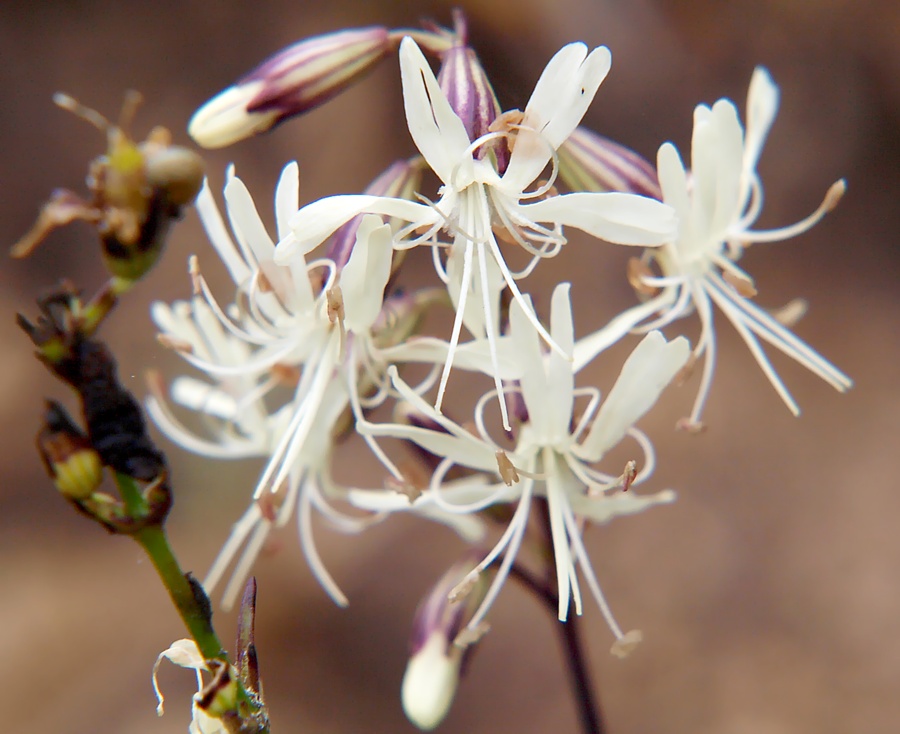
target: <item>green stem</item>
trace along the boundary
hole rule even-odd
[[[182,572],[170,547],[163,529],[159,526],[148,526],[136,532],[134,538],[144,549],[150,558],[191,636],[205,659],[217,658],[227,660],[222,645],[211,626],[210,611],[196,597],[187,576]]]
[[[126,515],[132,518],[138,518],[146,515],[149,510],[149,506],[142,494],[137,484],[132,478],[117,472],[115,476],[118,489],[123,502]]]

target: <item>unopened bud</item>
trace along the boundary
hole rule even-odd
[[[89,498],[99,487],[103,479],[103,467],[100,457],[90,444],[87,438],[71,420],[60,404],[49,401],[44,420],[45,422],[37,437],[38,449],[48,472],[58,489],[66,498],[77,501]]]
[[[466,632],[465,624],[483,600],[488,585],[480,574],[469,577],[472,566],[471,558],[451,566],[417,608],[411,643],[411,654],[402,683],[401,698],[404,711],[411,722],[422,730],[432,730],[446,717],[456,692],[463,663],[471,644],[454,644],[458,637]],[[452,592],[465,579],[471,579],[466,594],[453,596]]]
[[[604,192],[611,191],[633,193],[661,200],[661,192],[656,171],[652,164],[632,150],[582,127],[577,127],[558,150],[559,160],[559,176],[572,191]]]
[[[443,54],[441,66],[438,76],[438,82],[449,102],[451,107],[463,123],[471,141],[474,141],[491,131],[491,125],[500,114],[501,110],[494,91],[475,52],[466,45],[462,44],[453,46]],[[486,149],[480,149],[476,154],[480,157],[485,153]]]
[[[288,118],[301,114],[322,104],[359,79],[386,55],[392,45],[387,28],[375,26],[366,28],[342,31],[303,40],[278,52],[236,83],[207,102],[195,113],[189,124],[189,134],[200,145],[207,148],[221,148],[268,130]]]
[[[402,681],[401,698],[404,711],[409,720],[421,730],[429,731],[435,728],[446,716],[452,703],[458,684],[463,652],[458,648],[448,644],[447,639],[435,632],[409,661]]]

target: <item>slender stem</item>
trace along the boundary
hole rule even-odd
[[[226,659],[222,646],[211,626],[210,611],[194,594],[194,590],[187,577],[180,568],[162,528],[154,525],[141,529],[133,537],[144,549],[152,561],[178,612],[204,658],[209,659],[215,658]]]
[[[570,683],[576,702],[583,731],[587,734],[602,734],[606,731],[601,715],[599,700],[591,678],[584,652],[583,641],[580,631],[580,617],[572,614],[566,622],[556,625],[560,640],[564,648]]]

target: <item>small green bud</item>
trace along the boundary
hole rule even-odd
[[[48,473],[59,491],[68,499],[76,501],[85,500],[96,492],[103,480],[103,466],[99,455],[91,446],[87,438],[71,420],[60,404],[49,401],[44,424],[37,436],[37,446]]]

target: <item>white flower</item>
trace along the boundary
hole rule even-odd
[[[603,239],[622,244],[657,245],[671,237],[676,225],[670,209],[656,201],[632,195],[617,193],[576,193],[559,196],[552,195],[552,182],[529,189],[555,155],[558,148],[579,123],[610,66],[610,52],[603,46],[588,53],[583,43],[568,44],[554,56],[540,78],[519,123],[507,129],[470,141],[463,122],[451,107],[417,45],[410,37],[401,43],[400,62],[407,123],[415,144],[443,184],[438,201],[430,202],[361,195],[329,197],[302,208],[291,221],[293,233],[278,244],[276,260],[288,264],[316,246],[351,217],[364,212],[391,216],[410,223],[395,235],[395,248],[406,248],[421,244],[432,245],[438,273],[445,283],[458,310],[435,404],[439,410],[463,323],[475,337],[486,337],[491,348],[497,391],[501,390],[497,351],[500,291],[507,286],[517,302],[524,300],[515,280],[527,275],[541,258],[555,255],[565,242],[561,227],[570,225]],[[512,272],[506,263],[494,231],[498,229],[532,255],[532,263],[520,272]],[[509,165],[501,176],[491,156],[478,156],[485,144],[516,132]],[[562,351],[527,308],[527,319],[555,350]],[[449,255],[444,263],[438,247],[449,244]],[[447,244],[437,239],[442,230],[451,235]],[[510,427],[505,406],[501,403],[503,424]]]
[[[224,194],[234,239],[229,235],[208,186],[199,194],[197,207],[211,243],[230,272],[237,291],[233,304],[221,307],[192,260],[192,271],[197,294],[190,303],[154,304],[152,314],[162,332],[160,339],[207,376],[205,380],[183,375],[172,382],[171,395],[176,403],[203,416],[213,435],[200,435],[184,426],[169,407],[159,386],[147,401],[148,412],[168,437],[189,450],[217,460],[262,457],[267,460],[246,513],[238,520],[203,583],[211,594],[240,553],[223,594],[223,605],[227,610],[239,596],[251,567],[273,528],[285,525],[296,512],[301,546],[314,575],[335,602],[344,606],[348,601],[328,572],[316,550],[312,534],[312,510],[317,510],[338,530],[357,533],[379,517],[348,517],[331,505],[347,493],[331,479],[332,442],[339,422],[349,410],[356,416],[386,399],[390,384],[385,372],[388,362],[432,362],[447,354],[447,344],[423,338],[402,344],[417,311],[428,303],[428,294],[390,298],[385,306],[384,292],[390,276],[393,245],[389,227],[372,214],[363,218],[349,259],[339,273],[333,260],[323,258],[307,263],[301,255],[284,267],[273,262],[274,245],[244,184],[229,170]],[[287,219],[297,210],[298,169],[294,162],[283,170],[276,192],[276,218],[280,236],[286,235]],[[462,367],[487,371],[490,363],[486,342],[460,345]],[[432,516],[471,538],[478,528],[436,511]],[[501,349],[501,375],[513,374],[513,366]],[[373,450],[391,469],[397,480],[401,475],[368,437]]]
[[[202,671],[208,671],[208,667],[194,640],[188,639],[182,639],[176,641],[159,655],[153,667],[152,678],[153,687],[158,700],[157,713],[161,717],[164,712],[164,697],[158,685],[157,675],[160,664],[164,658],[179,666],[195,670],[198,691],[192,699],[192,718],[189,728],[190,734],[227,734],[228,730],[221,719],[213,717],[197,706],[198,699],[204,687]]]
[[[568,283],[559,285],[552,296],[551,336],[574,360],[552,352],[543,353],[536,333],[530,328],[529,319],[517,303],[511,309],[512,342],[523,370],[519,386],[529,418],[520,428],[514,451],[506,453],[488,436],[482,412],[492,393],[483,396],[476,410],[477,436],[440,414],[392,373],[395,385],[402,398],[440,427],[440,431],[410,425],[358,423],[360,433],[407,439],[443,459],[435,471],[429,489],[413,503],[398,502],[396,493],[351,492],[350,501],[362,508],[385,511],[407,509],[417,511],[433,505],[451,513],[473,513],[499,502],[518,503],[514,516],[499,542],[472,573],[480,573],[504,553],[497,575],[468,627],[476,630],[499,591],[516,556],[528,520],[531,498],[536,494],[547,497],[559,593],[559,619],[566,620],[570,599],[574,600],[576,612],[581,614],[581,594],[575,568],[577,564],[617,639],[624,637],[606,604],[581,539],[579,517],[599,523],[675,499],[671,490],[644,497],[621,489],[642,482],[654,468],[651,442],[632,426],[654,404],[662,390],[687,361],[691,348],[682,336],[668,343],[658,331],[647,335],[626,362],[616,383],[601,406],[599,390],[574,387],[574,372],[588,362],[600,341],[591,337],[582,343],[574,343]],[[615,478],[592,467],[627,435],[634,437],[645,454],[644,465],[636,477]],[[448,471],[456,464],[501,476],[503,483],[452,488],[441,484]],[[576,398],[588,401],[581,416],[575,416]]]
[[[679,220],[678,235],[672,242],[646,253],[644,262],[655,261],[662,274],[656,278],[647,267],[640,267],[632,274],[640,289],[662,289],[661,293],[640,306],[630,310],[619,326],[641,323],[640,331],[660,328],[696,309],[703,329],[694,350],[694,358],[706,357],[700,389],[686,426],[699,429],[701,413],[710,387],[715,361],[715,333],[713,327],[713,305],[717,306],[738,332],[780,397],[795,416],[800,411],[761,348],[760,339],[774,346],[842,392],[851,387],[851,380],[797,337],[776,317],[748,300],[756,293],[751,278],[735,264],[747,245],[788,239],[809,229],[837,204],[846,187],[843,179],[832,185],[818,210],[794,225],[764,232],[750,229],[762,207],[762,186],[755,168],[777,110],[779,92],[764,68],[755,69],[748,92],[746,132],[742,129],[734,103],[722,98],[710,108],[701,104],[695,109],[690,174],[686,172],[676,147],[666,142],[658,152],[658,173],[664,201],[676,210]]]
[[[238,291],[233,304],[222,309],[194,266],[195,287],[201,293],[189,304],[154,304],[153,315],[163,332],[162,339],[208,377],[206,381],[183,376],[173,383],[172,395],[177,403],[212,419],[213,438],[200,437],[179,423],[158,392],[148,400],[148,411],[170,438],[192,451],[215,458],[267,457],[268,461],[253,494],[253,504],[235,526],[206,579],[207,590],[215,587],[242,547],[243,553],[224,592],[224,606],[229,607],[237,597],[255,559],[272,528],[287,523],[296,508],[301,544],[314,575],[338,604],[348,603],[318,556],[312,539],[311,512],[315,507],[338,529],[354,533],[371,519],[345,517],[328,502],[344,493],[331,479],[330,466],[334,428],[353,400],[358,403],[356,375],[360,363],[354,361],[345,374],[347,341],[356,338],[351,350],[354,358],[365,359],[371,328],[380,315],[393,252],[389,229],[374,216],[363,221],[352,257],[339,275],[330,259],[307,263],[299,256],[288,267],[273,263],[274,246],[243,183],[230,172],[224,192],[237,245],[228,234],[208,187],[198,197],[198,210],[211,241],[232,276]],[[276,193],[276,214],[280,235],[286,234],[287,219],[297,208],[298,177],[296,163],[283,171]],[[275,409],[265,404],[277,398],[276,388],[288,388],[292,394]]]

